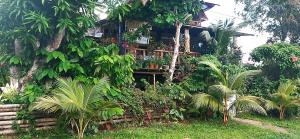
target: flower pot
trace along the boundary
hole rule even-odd
[[[113,131],[113,127],[111,122],[109,122],[105,123],[104,127],[105,125],[105,130],[111,131],[112,129]]]
[[[147,111],[146,114],[148,120],[151,121],[153,117],[152,112],[153,111]]]
[[[170,111],[171,110],[167,107],[164,107],[163,109],[163,113],[169,113]]]
[[[169,70],[169,65],[164,65],[162,66],[164,70]]]
[[[145,114],[146,114],[144,119],[144,123],[147,125],[151,123],[153,118],[153,110],[149,108],[144,108]]]
[[[151,64],[153,63],[149,64],[149,69],[155,69],[155,64]]]

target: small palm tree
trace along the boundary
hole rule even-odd
[[[271,100],[267,100],[266,105],[266,109],[269,110],[274,110],[274,109],[279,111],[279,117],[282,121],[284,119],[285,115],[286,109],[296,107],[300,107],[300,99],[294,96],[296,92],[295,92],[297,88],[295,84],[291,81],[287,81],[287,82],[280,84],[280,85],[276,93],[272,94]]]
[[[99,81],[99,83],[93,86],[85,85],[80,83],[76,80],[66,79],[58,79],[57,83],[57,87],[52,93],[54,94],[51,96],[45,96],[40,98],[35,102],[31,108],[33,110],[40,110],[48,112],[60,112],[66,116],[69,120],[72,125],[75,125],[78,133],[78,137],[81,139],[84,137],[84,133],[89,123],[93,120],[107,119],[115,115],[123,115],[123,109],[119,107],[116,103],[105,101],[102,97],[106,92],[106,91],[109,86],[108,81],[105,77]]]
[[[234,109],[235,107],[242,110],[250,110],[258,112],[266,115],[266,113],[265,109],[261,106],[263,103],[262,99],[259,98],[254,96],[244,96],[241,94],[237,93],[246,78],[250,76],[256,75],[261,72],[258,70],[254,70],[243,72],[235,76],[234,76],[233,80],[230,80],[227,73],[222,73],[222,71],[214,64],[208,61],[204,61],[199,63],[210,67],[213,72],[216,76],[219,81],[219,83],[215,85],[210,86],[208,90],[208,93],[200,93],[195,95],[193,101],[194,104],[196,108],[205,107],[209,108],[210,110],[223,112],[224,120],[224,124],[227,124],[228,120],[229,112],[230,109]],[[227,103],[231,102],[231,104]]]

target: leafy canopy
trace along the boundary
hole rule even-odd
[[[280,80],[278,79],[283,78],[292,79],[299,78],[300,73],[299,66],[299,60],[297,60],[300,56],[300,50],[299,46],[284,43],[280,43],[278,44],[268,45],[264,45],[254,49],[251,54],[250,53],[252,59],[256,62],[262,62],[262,69],[263,71],[270,79],[275,80]],[[296,61],[293,61],[293,57],[294,59]]]
[[[110,17],[113,19],[120,19],[120,14],[122,17],[126,17],[126,19],[133,20],[147,21],[148,22],[155,25],[173,25],[178,21],[183,23],[187,23],[188,22],[187,17],[192,17],[188,15],[193,15],[198,14],[201,10],[202,12],[202,7],[203,1],[201,0],[152,0],[148,2],[144,5],[142,1],[140,0],[135,0],[130,3],[131,4],[126,4],[122,5],[114,11],[111,12]]]
[[[285,41],[289,39],[291,43],[299,43],[300,39],[299,27],[300,25],[300,15],[299,0],[255,0],[257,1],[249,0],[235,0],[239,3],[244,4],[244,8],[240,13],[245,19],[247,24],[250,25],[258,30],[262,31],[266,31],[273,34],[274,40]]]
[[[36,1],[28,0],[0,0],[0,42],[7,50],[5,54],[0,56],[0,62],[7,66],[9,68],[13,68],[15,69],[11,75],[19,84],[18,88],[22,88],[35,74],[38,69],[54,57],[62,60],[65,64],[59,69],[65,71],[69,68],[78,68],[78,66],[70,66],[71,64],[63,55],[62,53],[57,52],[59,48],[69,42],[71,39],[84,37],[86,30],[94,26],[95,18],[94,9],[102,4],[95,0],[80,1],[64,0],[34,0]],[[56,73],[48,71],[49,75],[54,78]],[[45,52],[52,53],[45,57]]]

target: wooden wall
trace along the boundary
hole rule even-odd
[[[21,128],[20,129],[24,131],[29,130],[30,126],[30,121],[26,120],[19,119],[17,116],[17,113],[22,109],[22,105],[16,104],[8,104],[6,105],[0,105],[0,135],[4,135],[13,134],[17,133],[17,132],[14,127],[14,125],[16,125]],[[35,119],[35,130],[46,130],[54,128],[56,124],[56,120],[55,118],[51,118],[51,116],[39,115],[34,115]]]

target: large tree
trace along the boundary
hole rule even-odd
[[[240,13],[244,18],[248,24],[260,31],[265,31],[273,34],[273,40],[278,41],[285,41],[289,40],[292,43],[300,43],[300,4],[299,0],[254,0],[256,1],[250,0],[235,0],[239,3],[244,4],[244,9]]]
[[[262,63],[260,65],[262,69],[264,74],[270,79],[275,81],[279,81],[281,79],[296,79],[300,77],[300,71],[299,67],[300,61],[299,62],[300,53],[300,49],[298,45],[294,45],[283,43],[279,43],[277,44],[269,45],[265,45],[255,48],[251,54],[250,54],[253,61]]]
[[[0,0],[0,42],[9,50],[7,54],[1,56],[3,61],[10,69],[10,78],[12,83],[17,84],[19,89],[20,89],[30,80],[39,68],[45,62],[46,56],[41,54],[41,52],[46,52],[50,53],[55,51],[60,48],[63,43],[67,43],[69,39],[75,36],[83,36],[87,29],[93,26],[94,20],[94,9],[99,3],[95,0],[81,1],[65,0],[34,0],[36,1],[28,0]]]

